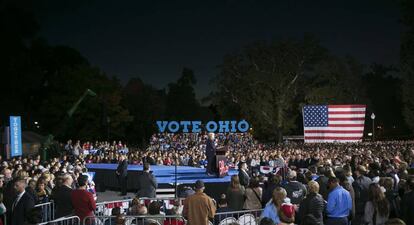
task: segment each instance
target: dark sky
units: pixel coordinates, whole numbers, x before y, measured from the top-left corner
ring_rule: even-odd
[[[225,54],[238,49],[248,43],[258,40],[267,40],[290,37],[301,38],[306,31],[312,33],[320,39],[322,44],[338,55],[351,55],[365,63],[374,63],[397,64],[399,57],[400,34],[401,26],[399,22],[400,15],[398,1],[394,0],[258,0],[243,1],[229,0],[178,1],[170,0],[161,1],[157,0],[73,0],[67,1],[39,0],[36,11],[41,27],[40,35],[46,38],[53,45],[67,45],[77,49],[94,64],[110,75],[116,75],[125,83],[130,77],[139,76],[146,82],[160,88],[177,79],[183,67],[188,67],[194,70],[198,81],[196,93],[200,99],[212,89],[208,81],[218,72],[216,66],[220,64]]]

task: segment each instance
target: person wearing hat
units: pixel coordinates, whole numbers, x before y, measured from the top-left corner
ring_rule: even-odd
[[[295,209],[293,205],[293,204],[290,203],[290,201],[286,201],[288,202],[283,203],[280,208],[280,219],[281,223],[278,225],[294,225],[295,217]],[[289,200],[288,198],[287,200]]]
[[[197,180],[195,184],[195,194],[188,197],[184,200],[183,216],[187,218],[188,222],[187,225],[208,225],[209,221],[209,218],[214,218],[215,213],[216,211],[216,207],[212,199],[208,195],[204,193],[205,186],[203,181]]]
[[[365,224],[362,220],[364,213],[365,205],[368,200],[369,187],[372,182],[372,180],[366,176],[367,171],[365,167],[361,165],[359,165],[356,170],[355,172],[356,178],[352,185],[355,193],[355,217],[353,221],[352,221],[354,225]]]

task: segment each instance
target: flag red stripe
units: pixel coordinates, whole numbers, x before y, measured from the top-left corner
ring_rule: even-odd
[[[329,124],[329,127],[364,127],[364,124]]]

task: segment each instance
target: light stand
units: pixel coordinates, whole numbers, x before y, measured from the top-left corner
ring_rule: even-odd
[[[178,156],[177,149],[175,146],[174,162],[175,166],[175,197],[177,200],[178,193],[177,195],[178,191],[177,174],[178,167],[177,163],[178,165],[178,159],[177,154]]]
[[[372,124],[372,140],[375,141],[375,117],[376,117],[374,113],[371,114]]]

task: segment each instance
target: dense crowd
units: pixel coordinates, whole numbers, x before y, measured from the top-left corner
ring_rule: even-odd
[[[312,165],[323,165],[340,166],[345,164],[349,164],[355,169],[356,164],[362,164],[366,166],[371,163],[386,161],[388,162],[397,161],[403,166],[410,167],[414,162],[411,157],[414,146],[413,142],[404,141],[382,142],[369,142],[349,144],[310,144],[304,145],[301,143],[267,144],[259,143],[253,139],[252,135],[248,133],[240,133],[236,134],[220,134],[216,135],[216,147],[226,147],[227,164],[231,167],[236,167],[241,162],[246,162],[250,168],[256,168],[259,166],[276,166],[280,165],[280,158],[291,167],[300,168],[307,168]],[[89,141],[82,144],[78,141],[74,146],[70,139],[64,148],[69,156],[73,155],[82,159],[88,163],[117,163],[120,155],[126,154],[129,164],[138,165],[143,165],[146,161],[152,165],[179,165],[200,167],[204,167],[206,163],[205,147],[207,138],[207,134],[156,134],[151,137],[150,143],[146,149],[136,149],[132,151],[128,151],[126,145],[119,141],[109,145],[109,142],[97,142],[92,146]],[[174,159],[177,154],[177,160]]]
[[[351,144],[307,144],[299,143],[265,144],[257,142],[249,133],[243,134],[218,134],[215,138],[216,148],[227,148],[227,166],[239,168],[239,175],[232,177],[228,190],[214,204],[214,210],[204,215],[214,218],[214,211],[222,212],[249,209],[264,209],[261,215],[263,221],[276,224],[346,224],[350,221],[354,224],[384,224],[391,218],[402,218],[409,224],[413,224],[414,210],[414,180],[410,174],[414,165],[414,142],[406,141],[349,143]],[[68,208],[68,202],[72,202],[71,207],[88,204],[87,211],[75,211],[75,214],[83,218],[94,214],[96,197],[93,182],[87,176],[86,163],[117,163],[125,157],[129,164],[174,165],[185,165],[202,167],[206,165],[205,145],[208,138],[206,134],[154,134],[147,149],[130,149],[122,142],[73,142],[69,140],[62,148],[62,156],[42,162],[39,156],[14,158],[10,160],[1,160],[0,193],[0,214],[8,213],[11,224],[24,224],[19,219],[34,223],[41,215],[24,211],[33,208],[34,204],[44,203],[52,199],[56,202],[56,216],[70,215],[74,208]],[[147,215],[147,206],[138,204],[130,211],[131,215]],[[259,166],[278,167],[282,169],[265,174],[259,172]],[[199,188],[194,191],[194,197],[203,194],[204,185],[199,183]],[[17,206],[22,207],[25,217],[15,217],[14,213],[20,213]],[[75,202],[82,194],[88,202]],[[187,217],[191,217],[191,206],[189,211],[182,211]],[[182,213],[178,208],[173,208],[172,214]],[[151,206],[151,214],[158,212],[155,206]],[[23,200],[24,195],[31,197]],[[18,205],[24,200],[26,204]]]

